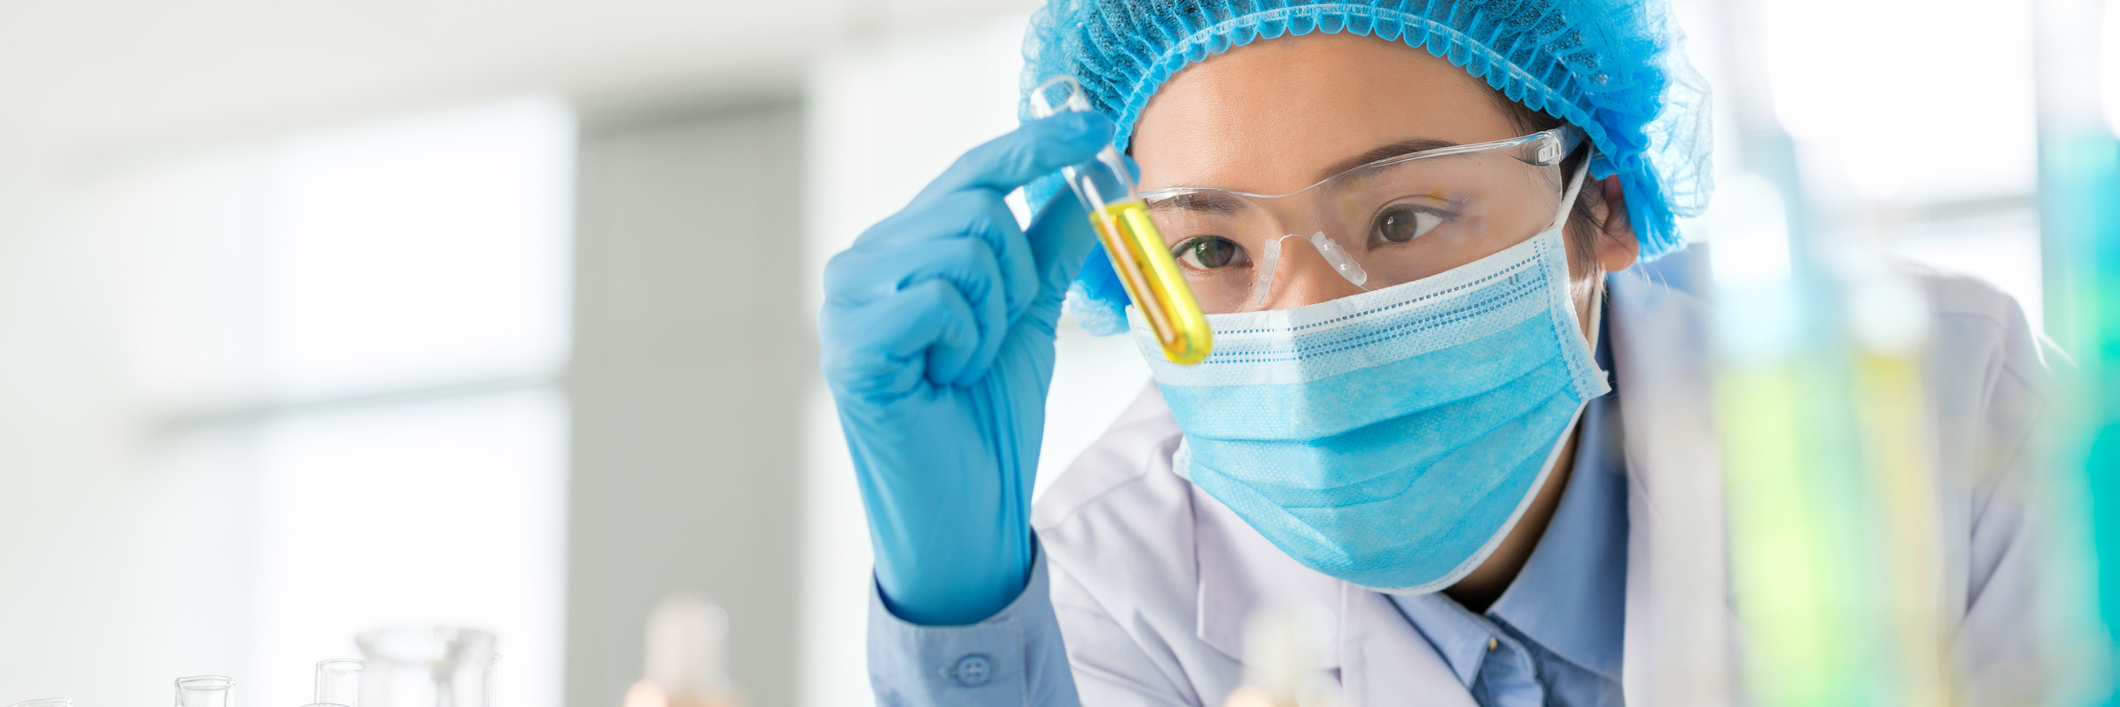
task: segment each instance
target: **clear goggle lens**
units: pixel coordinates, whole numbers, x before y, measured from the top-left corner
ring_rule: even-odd
[[[1142,194],[1152,217],[1180,265],[1203,312],[1226,313],[1294,306],[1273,296],[1296,279],[1331,271],[1363,290],[1380,289],[1439,274],[1509,248],[1545,231],[1554,223],[1565,186],[1561,162],[1582,140],[1573,129],[1565,127],[1509,140],[1424,151],[1359,166],[1288,195],[1263,195],[1213,188],[1160,189]],[[1296,265],[1305,260],[1324,267]]]

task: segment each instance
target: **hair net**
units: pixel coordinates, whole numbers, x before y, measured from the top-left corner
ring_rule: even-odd
[[[1423,48],[1480,78],[1512,100],[1580,127],[1598,150],[1589,168],[1594,178],[1619,175],[1644,262],[1684,247],[1674,218],[1698,214],[1712,189],[1707,89],[1682,52],[1682,37],[1664,0],[1362,0],[1331,2],[1296,0],[1051,0],[1033,16],[1025,42],[1024,90],[1060,73],[1078,77],[1094,107],[1118,123],[1117,144],[1124,150],[1143,107],[1163,83],[1186,66],[1252,41],[1317,32],[1370,35]],[[1101,248],[1094,251],[1067,300],[1076,320],[1096,334],[1123,331],[1125,296]],[[1045,179],[1029,190],[1036,205],[1061,188],[1057,179]]]

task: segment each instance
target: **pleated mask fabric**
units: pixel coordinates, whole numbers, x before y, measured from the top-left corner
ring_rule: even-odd
[[[1569,292],[1563,236],[1558,223],[1545,233],[1476,262],[1423,280],[1295,309],[1208,316],[1215,338],[1214,352],[1198,365],[1176,365],[1164,359],[1137,313],[1128,312],[1160,389],[1185,436],[1175,467],[1290,555],[1315,570],[1361,586],[1394,593],[1419,594],[1447,588],[1480,564],[1515,524],[1554,465],[1562,439],[1589,400],[1610,391],[1581,332]]]

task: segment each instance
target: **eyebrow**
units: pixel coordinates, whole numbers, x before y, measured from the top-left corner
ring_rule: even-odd
[[[1150,210],[1180,210],[1220,215],[1228,215],[1238,213],[1243,207],[1241,199],[1235,195],[1213,191],[1184,193],[1168,199],[1156,199],[1149,204]]]
[[[1414,138],[1377,147],[1334,163],[1323,169],[1316,179],[1320,181],[1370,163],[1423,151],[1455,146],[1459,143],[1429,138]]]
[[[1429,138],[1413,138],[1380,146],[1331,164],[1316,176],[1313,184],[1371,163],[1425,151],[1457,146],[1461,143]],[[1234,214],[1242,209],[1242,201],[1234,196],[1210,190],[1186,193],[1173,198],[1153,200],[1149,205],[1150,210],[1180,210],[1222,215]]]

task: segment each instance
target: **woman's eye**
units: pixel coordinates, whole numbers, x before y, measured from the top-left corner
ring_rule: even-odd
[[[1377,216],[1373,230],[1373,240],[1382,243],[1405,243],[1425,235],[1441,223],[1441,216],[1427,211],[1403,205],[1388,208]]]
[[[1174,253],[1182,264],[1197,269],[1216,269],[1249,262],[1242,247],[1228,239],[1217,236],[1201,236],[1189,239],[1180,243]]]

